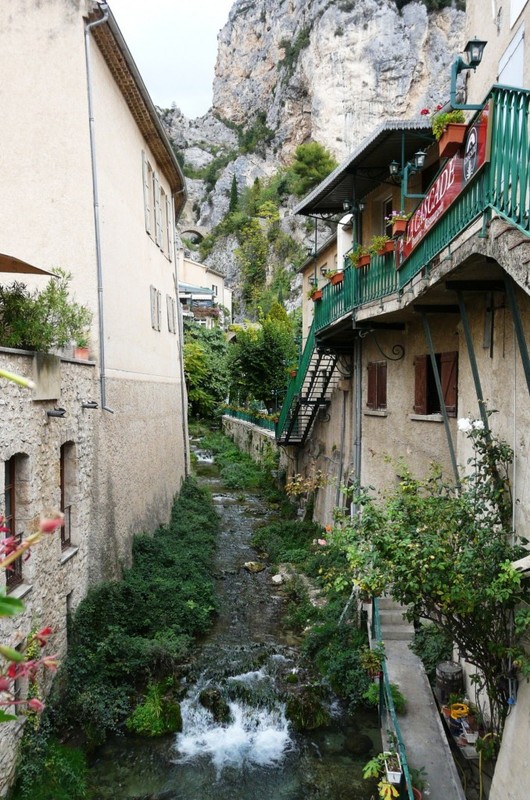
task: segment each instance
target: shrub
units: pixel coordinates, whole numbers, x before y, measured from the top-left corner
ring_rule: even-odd
[[[422,661],[430,681],[434,686],[436,675],[436,668],[439,663],[452,659],[453,647],[453,643],[450,636],[443,630],[434,624],[423,624],[416,630],[413,642],[411,644],[411,649]]]
[[[161,683],[153,683],[149,684],[146,695],[142,703],[136,706],[133,712],[126,722],[127,729],[137,734],[151,737],[182,731],[182,719],[179,703],[172,698],[170,693],[172,682],[165,681]]]

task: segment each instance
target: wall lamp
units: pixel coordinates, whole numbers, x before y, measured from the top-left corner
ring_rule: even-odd
[[[99,407],[97,402],[93,401],[86,401],[81,404],[81,407],[85,409],[96,409]]]
[[[402,190],[401,195],[403,208],[403,199],[410,198],[420,199],[425,196],[422,194],[416,194],[408,193],[408,182],[409,174],[413,174],[420,171],[424,168],[426,155],[426,151],[420,150],[414,154],[414,158],[412,162],[407,162],[402,170],[398,161],[394,160],[389,164],[389,173],[392,179],[397,182],[402,180]]]
[[[467,61],[459,57],[452,63],[451,72],[450,105],[454,110],[480,110],[482,105],[456,103],[456,85],[457,75],[462,71],[471,69],[476,70],[476,67],[481,63],[485,46],[487,42],[475,38],[467,43],[464,49]]]
[[[48,417],[60,418],[64,417],[66,413],[66,409],[62,408],[55,407],[53,410],[49,410],[46,412]]]
[[[365,202],[359,202],[355,205],[351,200],[345,199],[342,204],[343,210],[346,213],[350,211],[355,212],[362,213],[365,208]]]

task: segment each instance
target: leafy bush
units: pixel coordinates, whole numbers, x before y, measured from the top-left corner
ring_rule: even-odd
[[[84,754],[79,749],[62,745],[52,736],[49,720],[44,716],[37,731],[26,727],[24,734],[17,767],[17,779],[10,796],[10,800],[84,800],[88,797],[87,784],[87,766]]]
[[[150,737],[163,735],[167,733],[174,733],[182,730],[182,718],[179,704],[172,698],[170,693],[172,682],[165,681],[161,683],[152,683],[148,685],[146,697],[143,702],[136,706],[133,712],[126,722],[126,727],[132,732]]]
[[[210,496],[192,480],[188,478],[173,506],[169,525],[160,527],[153,536],[137,535],[133,543],[133,566],[125,572],[122,582],[104,583],[91,590],[78,607],[71,624],[71,644],[67,658],[59,674],[57,712],[61,725],[81,725],[90,746],[102,743],[108,731],[116,731],[131,712],[131,697],[150,682],[173,674],[176,664],[186,657],[193,638],[209,629],[215,609],[215,600],[211,575],[218,521]]]
[[[322,529],[318,524],[311,522],[302,522],[295,520],[283,520],[264,526],[256,531],[252,539],[252,545],[265,551],[272,563],[276,565],[281,562],[289,562],[298,565],[304,564],[307,560],[313,540],[322,536]]]
[[[413,642],[411,644],[411,649],[422,661],[430,681],[434,685],[436,677],[436,668],[439,663],[452,659],[453,649],[453,643],[451,638],[445,631],[434,624],[424,624],[416,630]]]
[[[15,282],[9,286],[0,285],[0,344],[9,347],[47,352],[54,348],[60,348],[86,334],[92,319],[92,314],[89,309],[70,298],[69,289],[71,274],[60,269],[55,269],[55,277],[51,279],[43,290],[29,291],[23,283]]]
[[[390,682],[390,691],[395,709],[397,714],[404,714],[406,710],[406,703],[405,698],[396,684]],[[363,696],[369,705],[377,707],[379,705],[380,691],[379,682],[371,682]]]

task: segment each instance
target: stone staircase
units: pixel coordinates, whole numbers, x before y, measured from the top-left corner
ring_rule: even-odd
[[[404,618],[406,609],[389,597],[383,597],[378,598],[379,609],[379,613],[381,624],[381,633],[383,641],[387,641],[391,640],[398,641],[411,641],[414,636],[414,626]]]

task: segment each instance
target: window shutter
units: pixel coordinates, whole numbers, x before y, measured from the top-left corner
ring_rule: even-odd
[[[157,246],[162,247],[162,220],[161,197],[161,187],[157,172],[153,174],[154,195],[155,215],[155,239]]]
[[[161,322],[162,310],[161,305],[162,307],[161,299],[162,295],[160,291],[156,290],[156,319],[157,325],[156,330],[161,331]]]
[[[166,223],[167,231],[166,229],[167,239],[167,255],[170,261],[172,261],[172,237],[171,214],[171,203],[170,199],[167,195],[165,199],[166,205]]]
[[[453,351],[440,354],[440,376],[445,406],[448,416],[456,417],[457,411],[458,368],[458,351]]]
[[[387,362],[378,362],[377,377],[377,408],[380,410],[386,410],[387,406]]]
[[[368,373],[367,400],[367,408],[374,410],[377,408],[377,366],[376,362],[369,362],[367,367]]]
[[[414,358],[415,376],[414,413],[425,415],[427,414],[427,355],[421,355]]]
[[[150,298],[151,318],[151,322],[152,328],[156,330],[156,288],[151,285],[150,288]]]
[[[142,150],[142,164],[143,184],[144,206],[145,226],[146,232],[150,234],[151,230],[151,219],[150,196],[150,173],[151,171],[148,164],[145,152]]]

